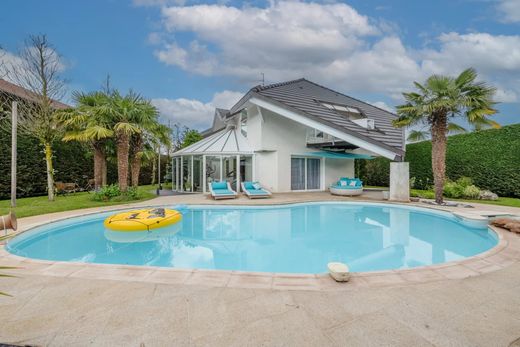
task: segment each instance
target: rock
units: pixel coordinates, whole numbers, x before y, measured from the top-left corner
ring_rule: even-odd
[[[498,218],[491,221],[491,225],[506,229],[510,231],[515,233],[520,234],[520,220],[509,218]]]
[[[479,199],[484,200],[496,200],[498,199],[498,195],[488,190],[481,190],[479,194]]]
[[[350,278],[350,274],[349,269],[347,265],[339,262],[330,262],[332,263],[328,263],[328,268],[330,276],[336,281],[339,282],[347,282]]]

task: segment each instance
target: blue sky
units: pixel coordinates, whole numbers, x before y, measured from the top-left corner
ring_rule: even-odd
[[[504,124],[520,122],[520,0],[449,0],[427,1],[405,0],[369,0],[298,2],[294,1],[246,1],[116,0],[67,1],[63,0],[3,0],[0,15],[0,44],[6,53],[4,59],[14,58],[24,39],[31,34],[45,33],[62,57],[69,90],[89,91],[99,88],[108,72],[111,76],[113,86],[122,90],[133,89],[154,101],[165,118],[200,129],[209,125],[214,107],[229,107],[250,87],[260,82],[260,73],[264,72],[268,83],[304,77],[382,107],[392,107],[400,103],[400,93],[411,88],[413,80],[422,80],[431,73],[454,74],[469,66],[476,67],[483,79],[492,83],[499,89],[500,113],[495,119]]]

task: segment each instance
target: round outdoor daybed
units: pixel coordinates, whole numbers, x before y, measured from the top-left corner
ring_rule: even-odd
[[[331,186],[330,189],[331,194],[336,195],[348,196],[352,196],[361,195],[363,192],[363,188],[355,187],[343,187]]]

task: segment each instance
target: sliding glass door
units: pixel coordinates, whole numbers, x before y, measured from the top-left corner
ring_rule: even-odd
[[[305,190],[305,158],[291,158],[291,190]]]
[[[306,180],[307,185],[306,188],[308,190],[315,190],[320,189],[320,159],[314,158],[306,158],[306,163],[307,161],[306,168],[307,169]]]
[[[291,160],[291,190],[316,190],[320,189],[321,175],[321,170],[320,159],[314,158],[304,158],[292,157]]]

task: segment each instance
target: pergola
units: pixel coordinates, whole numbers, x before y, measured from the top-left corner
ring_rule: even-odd
[[[200,141],[178,151],[173,154],[172,165],[173,181],[173,190],[185,192],[204,192],[208,191],[208,183],[215,181],[226,181],[230,182],[232,187],[239,191],[241,181],[254,181],[254,153],[245,136],[233,125],[228,125],[225,129],[215,133]]]

